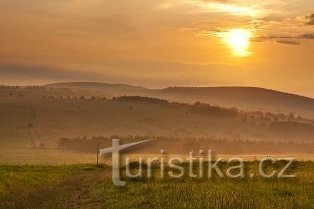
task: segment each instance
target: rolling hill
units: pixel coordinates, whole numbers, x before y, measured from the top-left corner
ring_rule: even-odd
[[[46,85],[45,87],[58,89],[67,88],[76,91],[81,90],[90,91],[110,98],[124,95],[135,96],[145,96],[158,98],[185,103],[194,103],[198,101],[224,107],[234,107],[247,110],[257,110],[288,114],[292,113],[298,115],[314,118],[314,99],[308,97],[256,87],[172,87],[161,89],[147,89],[147,88],[122,84],[95,83],[91,82],[71,82],[69,83],[61,83]]]

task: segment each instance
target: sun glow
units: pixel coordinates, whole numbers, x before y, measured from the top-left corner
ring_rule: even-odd
[[[250,43],[250,39],[252,36],[252,35],[251,31],[247,29],[237,28],[236,28],[222,34],[222,37],[225,43],[228,47],[232,49],[233,53],[234,56],[238,57],[242,57],[250,55],[249,49]]]

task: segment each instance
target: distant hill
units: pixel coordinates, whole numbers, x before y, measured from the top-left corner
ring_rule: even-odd
[[[129,95],[140,94],[138,93],[142,91],[147,89],[146,88],[138,86],[134,86],[126,84],[112,84],[108,83],[88,82],[69,82],[65,83],[57,83],[45,85],[46,88],[63,89],[69,89],[74,90],[87,91],[91,93],[92,94],[93,92],[99,94],[97,95],[101,94],[104,96],[108,97],[112,97],[124,95]]]
[[[197,87],[193,88],[189,87],[171,87],[163,89],[152,91],[152,94],[148,95],[151,96],[181,102],[189,102],[189,103],[197,101],[227,107],[236,107],[241,109],[260,110],[274,112],[295,113],[293,114],[302,115],[313,118],[314,116],[314,99],[312,98],[306,97],[288,93],[261,88],[251,87]]]
[[[111,89],[130,90],[141,90],[146,89],[146,88],[139,86],[134,86],[126,84],[111,84],[107,83],[89,82],[67,82],[65,83],[59,83],[49,84],[45,85],[45,87],[60,88],[64,88],[83,89],[96,89],[100,90]]]
[[[312,98],[302,96],[268,89],[253,87],[172,87],[161,89],[150,89],[139,86],[135,86],[124,84],[115,84],[91,82],[70,82],[66,83],[60,83],[50,84],[43,86],[47,89],[55,89],[55,95],[58,90],[58,96],[69,96],[69,89],[72,95],[93,96],[107,97],[108,98],[123,96],[143,96],[156,98],[185,103],[194,103],[198,101],[222,107],[234,107],[245,110],[249,110],[279,113],[292,114],[308,117],[314,119],[314,99]],[[40,95],[38,90],[36,94]]]

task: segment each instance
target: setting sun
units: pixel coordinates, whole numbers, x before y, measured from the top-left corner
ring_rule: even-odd
[[[233,53],[234,56],[241,57],[247,56],[251,53],[248,51],[250,44],[250,39],[252,35],[252,33],[248,30],[247,29],[235,28],[237,29],[233,29],[223,34],[223,37],[226,44],[232,49]]]

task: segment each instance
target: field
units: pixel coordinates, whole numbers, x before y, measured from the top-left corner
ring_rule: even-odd
[[[148,91],[144,89],[132,88],[128,92],[133,95],[132,91],[141,91],[143,96],[126,96],[120,88],[108,92],[103,89],[79,89],[31,87],[20,88],[14,87],[0,87],[0,209],[64,209],[75,208],[96,209],[100,208],[111,209],[129,208],[134,209],[188,209],[192,208],[237,209],[314,209],[314,154],[314,145],[313,141],[314,127],[313,117],[307,117],[308,113],[297,115],[298,112],[282,111],[268,112],[268,109],[242,109],[222,106],[194,101],[164,100],[162,95],[156,98],[144,97]],[[111,178],[111,157],[98,159],[101,166],[96,166],[97,149],[112,147],[112,138],[119,138],[123,144],[149,139],[155,139],[144,146],[138,147],[126,156],[131,158],[161,156],[160,150],[164,150],[165,159],[172,157],[185,157],[190,151],[213,150],[213,155],[226,159],[237,156],[246,160],[245,173],[255,175],[237,179],[212,177],[190,178],[187,173],[180,179],[159,176],[161,169],[157,165],[153,167],[153,178],[126,178],[125,168],[122,168],[122,177],[127,183],[126,187],[120,188],[113,185]],[[299,161],[290,168],[289,173],[296,175],[294,179],[265,179],[258,175],[258,160],[267,156],[279,157],[294,157]],[[296,97],[296,101],[311,100],[308,104],[311,111],[312,100]],[[223,172],[227,170],[226,162],[221,164]],[[132,163],[132,172],[136,172],[137,165]],[[184,169],[190,167],[184,163]],[[283,167],[282,161],[278,166]],[[188,92],[195,90],[188,88]],[[199,169],[194,167],[195,173]]]
[[[255,209],[263,209],[312,209],[314,205],[314,185],[313,176],[314,162],[297,162],[289,172],[294,173],[297,177],[293,179],[264,179],[260,177],[237,179],[218,178],[216,175],[210,178],[193,179],[186,176],[182,179],[158,178],[159,170],[156,166],[153,171],[153,179],[140,178],[134,179],[126,179],[127,187],[115,187],[111,181],[111,168],[107,166],[97,167],[90,165],[62,166],[0,166],[0,209],[27,208],[41,209],[50,208],[104,208],[108,209],[131,208],[141,209],[154,208],[158,209],[169,208],[175,209],[194,208]],[[257,173],[258,161],[246,163],[247,171]]]

